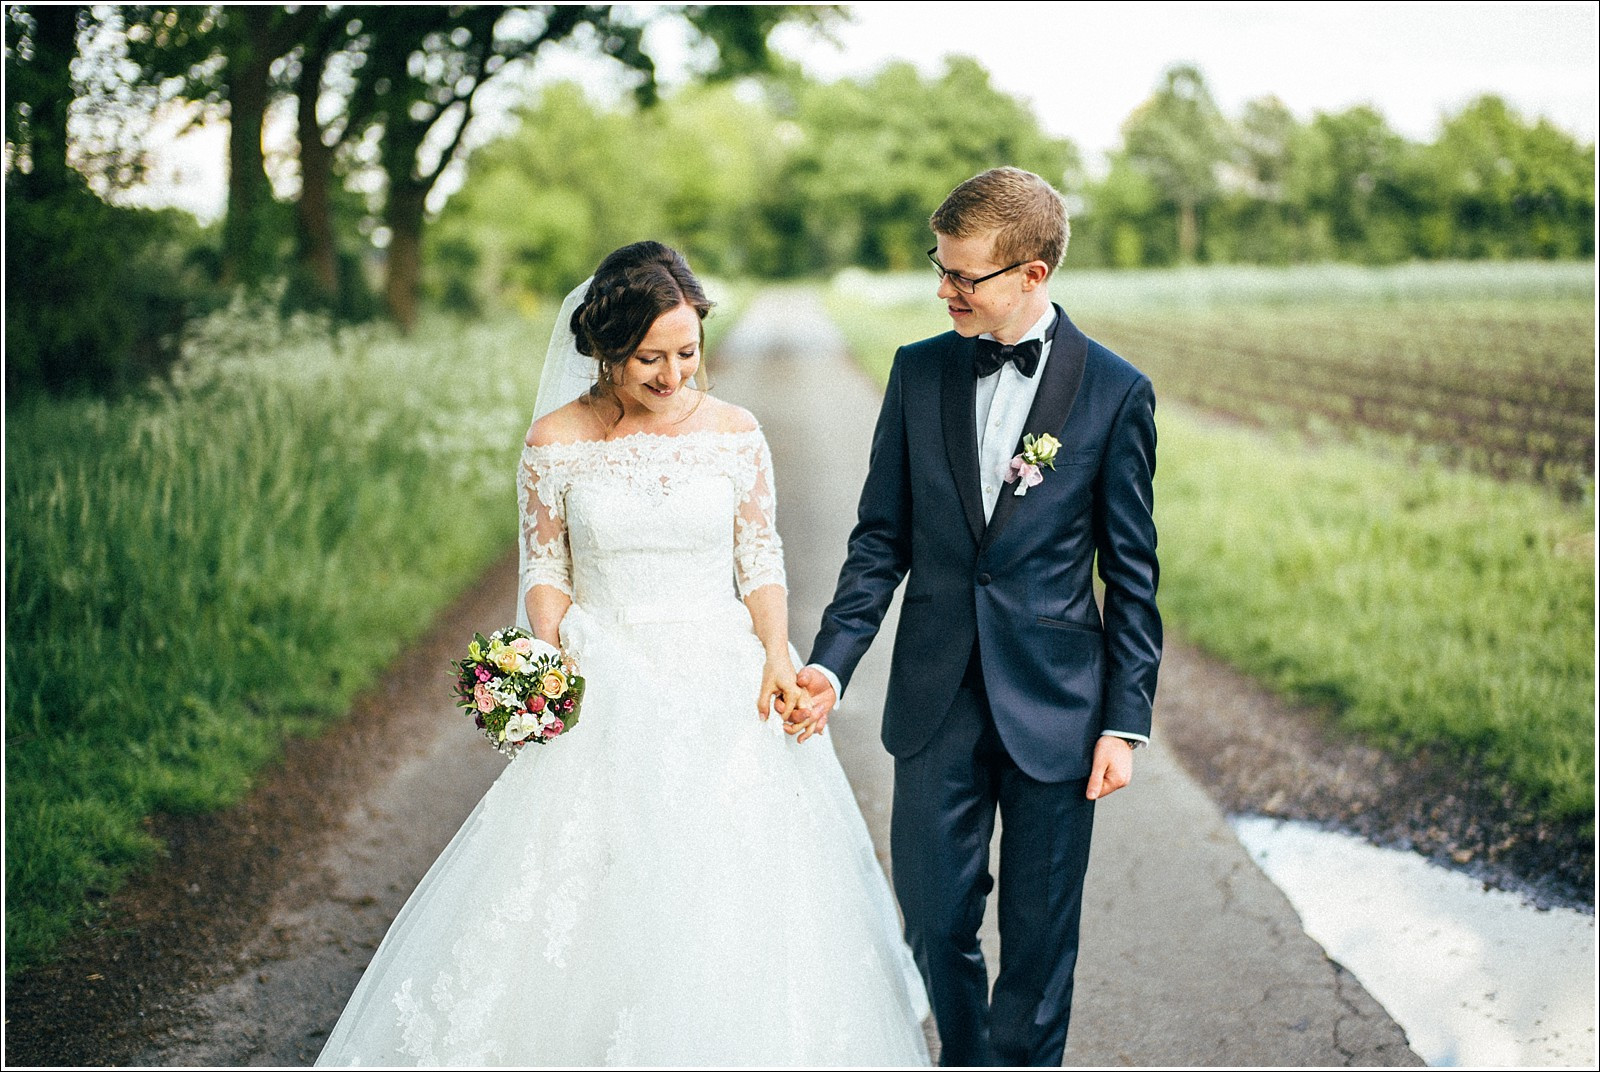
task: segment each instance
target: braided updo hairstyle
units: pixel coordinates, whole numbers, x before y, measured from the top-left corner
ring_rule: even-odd
[[[613,373],[632,356],[658,318],[685,303],[694,309],[703,323],[712,306],[681,253],[657,241],[642,241],[621,248],[608,255],[596,269],[585,299],[571,315],[570,325],[579,353],[597,358],[600,373],[590,393],[592,398],[609,400],[620,409],[613,387]]]

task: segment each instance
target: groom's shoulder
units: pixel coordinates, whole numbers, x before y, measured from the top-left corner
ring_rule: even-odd
[[[953,330],[900,346],[896,355],[896,364],[901,366],[903,372],[913,369],[933,370],[939,366],[941,359],[964,338]]]
[[[913,342],[902,345],[900,349],[907,352],[913,351],[920,352],[931,351],[944,352],[960,343],[963,338],[960,334],[953,330],[948,330],[939,334]]]
[[[1086,349],[1086,372],[1092,372],[1097,378],[1126,387],[1148,378],[1136,365],[1107,346],[1084,334]]]

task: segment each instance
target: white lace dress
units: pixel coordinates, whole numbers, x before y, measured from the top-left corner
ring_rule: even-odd
[[[757,431],[707,432],[528,448],[522,458],[523,586],[550,584],[574,598],[561,637],[589,682],[579,726],[549,745],[529,747],[513,760],[423,879],[382,943],[319,1058],[318,1064],[891,1066],[927,1063],[920,1024],[927,1002],[898,928],[885,878],[827,736],[798,743],[754,712],[765,657],[740,596],[784,580],[767,445]]]

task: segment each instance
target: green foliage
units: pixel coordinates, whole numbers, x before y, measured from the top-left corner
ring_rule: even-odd
[[[207,243],[191,218],[181,212],[128,209],[105,204],[77,180],[43,196],[32,195],[14,176],[9,179],[6,213],[6,387],[12,398],[35,391],[113,394],[165,369],[177,356],[177,337],[186,317],[218,299],[201,266]]]
[[[1127,267],[1172,265],[1186,261],[1285,264],[1337,260],[1387,265],[1412,259],[1593,257],[1594,152],[1542,120],[1529,124],[1493,95],[1480,98],[1444,122],[1438,141],[1428,146],[1410,142],[1392,130],[1383,116],[1368,106],[1315,115],[1303,124],[1275,97],[1251,101],[1231,126],[1218,117],[1197,71],[1184,67],[1128,119],[1123,149],[1112,154],[1107,176],[1083,189],[1086,209],[1074,222],[1077,265]],[[1194,227],[1192,250],[1185,251],[1185,227]]]
[[[1594,146],[1584,147],[1542,119],[1529,126],[1497,96],[1480,97],[1446,122],[1438,142],[1424,150],[1426,172],[1437,194],[1423,227],[1429,256],[1510,258],[1525,257],[1560,258],[1593,256],[1594,203]]]
[[[8,969],[41,958],[131,866],[156,850],[140,824],[145,814],[213,809],[238,799],[287,735],[312,732],[340,712],[432,615],[513,540],[513,452],[524,428],[549,323],[435,324],[408,343],[372,329],[339,331],[238,309],[208,320],[189,343],[171,385],[146,398],[104,402],[34,400],[13,410],[6,423],[6,876]]]
[[[1075,180],[1080,160],[1072,143],[1045,135],[1029,107],[992,86],[986,69],[970,58],[951,57],[938,78],[924,78],[910,63],[890,63],[871,78],[823,84],[791,82],[793,137],[777,186],[779,204],[784,208],[785,274],[835,269],[849,265],[902,271],[920,264],[931,241],[926,219],[956,184],[989,167],[1010,165],[1032,170],[1062,188]]]
[[[1591,822],[1594,808],[1594,539],[1591,477],[1586,505],[1568,505],[1538,487],[1445,470],[1436,461],[1411,461],[1365,437],[1362,448],[1327,436],[1312,444],[1297,432],[1304,424],[1261,411],[1268,432],[1200,416],[1180,401],[1197,385],[1213,389],[1252,376],[1248,368],[1213,374],[1211,357],[1189,353],[1189,374],[1158,378],[1160,445],[1156,497],[1162,561],[1162,608],[1169,622],[1204,646],[1284,692],[1332,708],[1347,726],[1395,749],[1429,746],[1478,759],[1550,820]],[[1334,266],[1298,271],[1230,270],[1062,275],[1056,295],[1089,333],[1116,344],[1099,326],[1163,333],[1171,325],[1228,325],[1234,343],[1263,355],[1291,345],[1303,359],[1349,359],[1400,309],[1404,331],[1418,332],[1421,308],[1436,309],[1432,330],[1453,331],[1466,308],[1479,310],[1461,329],[1478,336],[1498,317],[1521,339],[1520,349],[1496,342],[1493,357],[1514,366],[1504,378],[1480,377],[1484,390],[1512,394],[1533,370],[1574,362],[1567,309],[1576,295],[1593,293],[1592,276],[1584,265],[1415,265],[1376,271]],[[927,279],[843,274],[828,295],[829,309],[867,369],[883,383],[896,346],[949,327]],[[1426,354],[1471,371],[1473,359],[1448,332],[1443,347],[1373,345],[1374,362],[1343,389],[1354,390],[1389,363],[1403,367]],[[1124,353],[1136,363],[1165,367],[1131,344]],[[1340,326],[1364,325],[1350,348]],[[1316,315],[1320,327],[1293,319]]]
[[[521,111],[518,133],[486,147],[471,158],[469,183],[450,202],[429,234],[429,294],[470,305],[486,296],[523,300],[535,294],[560,294],[587,276],[607,252],[649,236],[679,247],[699,272],[735,274],[772,259],[771,242],[759,225],[759,209],[750,196],[771,181],[777,123],[766,110],[742,100],[735,86],[684,90],[668,106],[603,108],[589,101],[574,85],[549,87],[535,104]]]

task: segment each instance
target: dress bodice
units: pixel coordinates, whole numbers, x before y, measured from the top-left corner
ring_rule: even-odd
[[[696,432],[679,435],[634,434],[616,439],[525,447],[519,478],[523,596],[536,584],[558,588],[586,609],[645,612],[728,602],[766,584],[784,584],[781,544],[777,535],[770,452],[759,428],[744,432]]]

